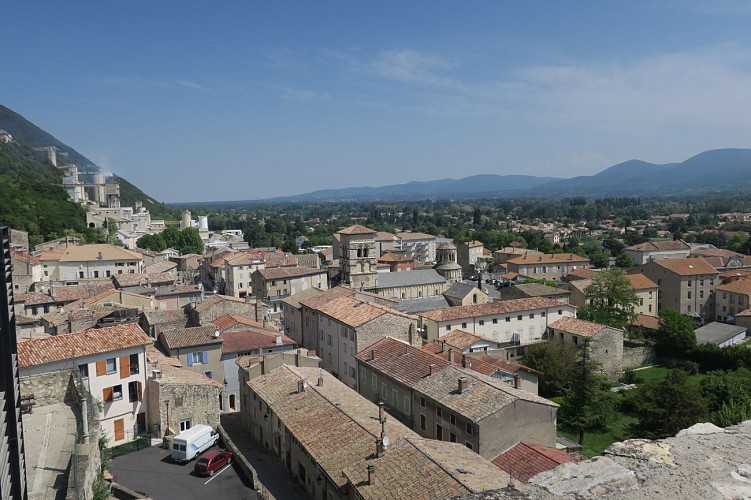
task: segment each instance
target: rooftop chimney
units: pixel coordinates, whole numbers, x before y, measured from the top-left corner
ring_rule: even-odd
[[[444,341],[440,341],[441,346],[440,347],[440,351],[441,353],[445,351],[445,343]]]
[[[375,483],[375,466],[373,465],[368,465],[367,467],[368,479],[367,484],[370,485],[374,485]]]
[[[521,389],[521,379],[519,375],[518,374],[514,374],[513,376],[514,388],[519,389]]]
[[[370,359],[371,361],[376,359],[376,353],[374,349],[373,348],[370,352]]]
[[[384,419],[384,404],[382,401],[378,403],[379,409],[379,421],[381,421],[381,423]]]
[[[468,379],[465,377],[459,377],[458,380],[458,392],[461,394],[467,389],[468,385]]]
[[[276,346],[280,346],[283,344],[282,339],[282,335],[280,334],[276,334],[275,337],[275,344]]]
[[[318,378],[317,384],[319,387],[323,387],[324,385],[324,380],[322,376]]]
[[[300,393],[304,392],[307,387],[307,383],[305,380],[302,380],[298,381],[298,393]]]
[[[452,364],[454,364],[454,351],[453,349],[449,349],[449,362]]]
[[[434,371],[434,370],[436,366],[435,364],[430,364],[429,367],[429,375],[433,375]]]

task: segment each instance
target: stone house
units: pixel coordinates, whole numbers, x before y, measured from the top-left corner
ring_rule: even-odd
[[[139,323],[143,330],[152,338],[156,340],[162,331],[183,328],[187,327],[188,319],[183,309],[173,309],[171,310],[145,310],[140,313],[139,318]]]
[[[239,254],[229,257],[224,260],[226,283],[224,293],[235,297],[242,298],[254,293],[253,284],[253,276],[256,271],[265,268],[266,264],[265,260],[258,254],[247,252],[243,252]]]
[[[311,345],[311,342],[304,338],[302,308],[301,301],[312,298],[325,292],[317,288],[311,288],[306,290],[282,299],[282,308],[283,328],[286,335],[295,340],[298,345],[305,346]]]
[[[322,361],[321,366],[339,378],[347,385],[353,388],[357,386],[357,363],[355,357],[361,350],[383,337],[388,336],[401,339],[415,345],[419,340],[416,330],[417,317],[410,315],[353,297],[344,296],[333,300],[318,308],[318,347],[317,352]]]
[[[212,295],[201,302],[192,304],[185,306],[185,311],[189,318],[189,324],[192,326],[204,325],[210,323],[215,319],[221,316],[228,314],[243,316],[258,321],[263,321],[263,317],[267,317],[267,308],[265,303],[259,299],[253,298],[240,299],[221,295]]]
[[[469,273],[475,270],[475,267],[478,261],[484,260],[484,244],[480,241],[474,240],[468,242],[462,243],[457,246],[457,260],[462,269],[465,273]]]
[[[155,289],[154,297],[155,299],[155,307],[164,310],[183,308],[191,304],[200,303],[203,299],[203,294],[202,285],[183,284],[181,285],[163,285]]]
[[[11,264],[13,268],[13,282],[14,292],[28,292],[34,283],[43,281],[42,266],[41,260],[27,251],[15,251],[11,253]]]
[[[151,339],[134,323],[87,330],[81,332],[30,340],[18,343],[18,362],[21,378],[50,373],[65,372],[65,378],[71,369],[77,369],[93,397],[101,401],[100,424],[111,445],[116,445],[133,439],[134,435],[146,431],[147,402],[144,396],[146,381],[146,346],[151,345]]]
[[[637,297],[638,303],[634,309],[635,314],[647,316],[657,317],[659,288],[657,284],[642,274],[628,274],[624,276],[629,282]],[[592,279],[579,279],[568,282],[568,286],[571,293],[570,299],[570,303],[578,308],[591,304],[591,298],[586,296],[585,290],[592,283]]]
[[[729,322],[734,320],[737,314],[751,307],[751,279],[744,279],[742,278],[717,286],[715,296],[715,321]]]
[[[430,342],[439,340],[443,336],[457,328],[497,342],[520,346],[541,341],[549,323],[563,316],[575,316],[575,307],[551,299],[541,298],[526,298],[482,304],[452,307],[419,313],[419,329],[425,339]]]
[[[474,304],[485,304],[491,301],[486,293],[478,287],[468,283],[458,282],[450,286],[443,294],[447,301],[449,306],[462,306]]]
[[[505,263],[509,260],[518,257],[526,255],[531,257],[534,256],[543,255],[543,252],[536,250],[523,248],[517,244],[519,242],[513,242],[510,246],[494,251],[492,255],[495,261],[501,264]]]
[[[280,313],[282,309],[281,299],[311,288],[316,288],[324,290],[328,289],[328,278],[327,271],[323,270],[305,267],[277,267],[257,270],[252,274],[253,288],[253,294],[258,299],[264,300],[268,303],[270,313],[275,314]]]
[[[693,317],[698,321],[705,322],[711,321],[715,317],[714,298],[719,272],[702,258],[672,258],[653,260],[628,270],[626,274],[642,274],[659,286],[657,312],[664,308],[671,309]]]
[[[569,272],[579,269],[587,269],[591,266],[589,258],[570,253],[562,253],[560,254],[543,254],[534,256],[526,254],[521,256],[510,259],[506,262],[507,271],[515,273],[524,278],[529,278],[549,280],[563,280]]]
[[[178,359],[187,369],[206,376],[223,384],[225,379],[224,366],[221,359],[222,355],[222,341],[219,330],[212,324],[204,326],[174,329],[161,331],[157,340],[167,356]]]
[[[195,372],[184,369],[182,364],[178,359],[168,357],[152,346],[148,346],[146,353],[148,362],[147,367],[148,430],[156,438],[171,434],[175,435],[197,424],[204,424],[216,428],[219,424],[221,383]]]
[[[588,357],[600,365],[600,370],[611,380],[618,380],[623,373],[623,342],[624,332],[619,329],[600,324],[569,317],[559,319],[549,325],[548,338],[552,341],[557,341],[571,344],[588,349]]]
[[[283,464],[292,477],[310,497],[337,500],[348,498],[393,498],[399,492],[411,498],[445,498],[504,486],[508,481],[508,476],[478,456],[460,450],[461,446],[449,443],[435,443],[420,439],[412,430],[395,420],[386,420],[383,411],[329,374],[316,368],[306,368],[284,365],[247,383],[252,404],[247,405],[250,436]],[[474,471],[471,479],[459,482],[455,475],[459,461],[462,468]],[[389,438],[389,446],[383,446],[385,436]],[[369,470],[370,478],[364,480]]]
[[[678,258],[683,259],[688,258],[691,251],[691,246],[682,240],[674,241],[650,241],[626,247],[624,251],[633,261],[635,265],[642,265],[653,260]]]
[[[518,442],[522,441],[554,447],[556,442],[556,419],[558,405],[548,400],[508,385],[501,381],[465,368],[450,366],[419,381],[413,388],[414,430],[422,436],[431,439],[460,443],[484,457],[492,459]]]
[[[55,266],[48,278],[52,280],[71,280],[91,278],[101,278],[114,276],[121,274],[141,273],[143,257],[138,253],[108,244],[89,244],[78,246],[68,246],[57,261]]]

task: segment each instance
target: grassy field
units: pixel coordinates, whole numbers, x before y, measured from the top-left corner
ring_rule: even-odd
[[[659,366],[655,366],[638,370],[635,371],[637,378],[637,385],[651,380],[660,380],[665,378],[669,370],[668,368]],[[698,372],[697,374],[689,376],[689,381],[694,384],[698,385],[705,375]]]

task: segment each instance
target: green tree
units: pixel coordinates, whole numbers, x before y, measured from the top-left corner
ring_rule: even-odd
[[[615,394],[610,391],[610,386],[605,376],[601,374],[596,363],[592,362],[588,355],[590,346],[586,344],[580,351],[578,359],[573,366],[565,396],[560,408],[559,414],[562,423],[579,433],[579,444],[584,445],[586,433],[608,429],[616,419],[617,415]]]
[[[659,439],[673,436],[679,431],[699,422],[706,421],[708,415],[707,402],[702,396],[700,388],[688,382],[688,374],[682,370],[671,370],[665,379],[650,381],[635,389],[629,398],[631,405],[631,412],[639,420],[629,428],[634,436],[652,439]]]
[[[567,344],[559,342],[542,342],[527,347],[524,362],[526,366],[542,372],[539,381],[539,391],[542,396],[547,397],[559,396],[563,394],[566,386],[571,378],[572,371],[577,359],[577,348],[571,344]]]
[[[657,338],[656,347],[658,354],[665,356],[670,356],[683,357],[693,349],[696,345],[695,324],[692,318],[677,311],[669,309],[663,309],[660,313],[660,327],[657,333]]]
[[[709,372],[706,377],[702,380],[700,385],[702,393],[707,401],[709,410],[713,412],[719,410],[723,404],[732,402],[737,403],[751,399],[751,371],[746,368],[741,368],[731,371],[722,371],[718,370]]]
[[[199,233],[195,228],[185,228],[180,233],[176,248],[180,253],[185,254],[192,253],[202,255],[204,251],[204,245]]]
[[[595,274],[590,285],[586,287],[584,291],[589,303],[579,309],[577,316],[583,319],[603,324],[617,328],[623,328],[635,318],[635,308],[639,304],[639,300],[629,280],[621,269],[611,269],[601,271]]]
[[[615,264],[618,268],[627,269],[633,267],[634,265],[633,259],[627,254],[625,252],[621,252],[616,256],[615,260]]]

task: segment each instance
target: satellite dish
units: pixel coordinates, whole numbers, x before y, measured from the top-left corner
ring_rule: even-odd
[[[390,443],[390,441],[388,437],[386,436],[384,436],[382,440],[382,444],[385,449]]]

